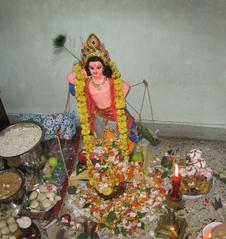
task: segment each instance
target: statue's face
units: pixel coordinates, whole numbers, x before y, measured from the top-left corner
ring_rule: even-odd
[[[103,72],[104,68],[101,62],[97,61],[95,62],[90,62],[89,64],[89,68],[91,75],[92,76],[96,78],[102,78],[103,76]]]

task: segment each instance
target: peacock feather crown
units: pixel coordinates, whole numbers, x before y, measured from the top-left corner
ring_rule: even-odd
[[[85,64],[87,64],[86,63],[90,57],[95,56],[97,56],[101,58],[105,64],[108,64],[110,60],[110,57],[108,52],[105,48],[104,46],[100,41],[98,37],[94,34],[90,34],[87,40],[84,44],[84,48],[81,50],[82,54],[82,59]]]

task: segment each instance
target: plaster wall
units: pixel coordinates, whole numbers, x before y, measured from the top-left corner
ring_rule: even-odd
[[[145,79],[149,85],[154,117],[155,122],[196,125],[226,128],[226,79],[226,0],[220,0],[101,0],[0,0],[0,83],[1,97],[6,109],[9,114],[25,113],[51,113],[63,111],[67,95],[66,74],[72,70],[75,59],[66,53],[58,55],[53,55],[52,39],[60,33],[66,34],[68,38],[67,45],[74,53],[80,57],[81,42],[85,40],[90,33],[95,33],[103,42],[121,71],[122,77],[132,85]],[[128,100],[139,112],[144,88],[141,85],[131,89]],[[142,116],[143,121],[149,122],[152,118],[148,101],[146,96]],[[137,118],[136,112],[130,110],[133,115]],[[70,108],[76,108],[75,102]]]

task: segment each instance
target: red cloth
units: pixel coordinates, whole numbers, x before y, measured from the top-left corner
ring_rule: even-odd
[[[85,92],[87,100],[87,109],[89,117],[90,123],[90,127],[93,132],[95,129],[94,122],[96,114],[97,114],[109,120],[113,121],[117,121],[117,116],[115,102],[115,92],[114,83],[112,78],[109,78],[109,81],[111,93],[111,107],[104,109],[100,109],[96,106],[94,101],[89,90],[89,86],[90,80],[88,79],[86,83],[85,90]],[[128,130],[130,129],[134,120],[133,118],[126,109],[125,109],[127,120],[127,126]]]

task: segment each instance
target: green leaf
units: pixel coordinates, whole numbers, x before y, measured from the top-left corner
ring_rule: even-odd
[[[105,159],[108,158],[109,155],[106,153],[103,154],[103,155]]]
[[[88,239],[90,235],[89,233],[80,233],[82,234],[78,235],[77,239]]]
[[[78,162],[77,166],[76,167],[76,174],[79,175],[77,174],[81,173],[87,169],[87,166],[86,165],[81,163],[82,162]]]
[[[138,211],[137,214],[138,219],[139,218],[143,218],[146,214],[146,212],[142,212],[144,213]]]
[[[121,227],[121,232],[123,235],[124,236],[128,235],[127,234],[127,232],[125,228]]]
[[[138,122],[136,123],[138,128],[142,133],[144,138],[151,142],[153,141],[153,136],[148,129],[143,126],[140,122]]]
[[[92,239],[100,239],[100,238],[97,232],[91,232],[90,236],[91,238]]]
[[[169,174],[168,171],[164,171],[161,176],[162,179],[166,178],[168,175]]]
[[[141,222],[141,227],[140,228],[144,230],[145,230],[145,226],[144,222]]]
[[[103,223],[100,223],[98,224],[100,228],[107,228],[108,226],[107,225]]]
[[[161,166],[165,168],[172,169],[173,165],[173,162],[169,160],[167,160],[169,159],[165,156],[164,155],[161,161]]]
[[[131,204],[127,202],[127,204],[126,202],[123,206],[127,208],[131,208]]]
[[[100,160],[95,158],[93,158],[91,160],[94,167],[98,162],[99,164]]]
[[[114,231],[115,231],[115,234],[120,234],[120,230],[117,226]]]
[[[116,147],[117,145],[115,141],[112,141],[112,147]]]
[[[102,173],[106,171],[107,169],[108,171],[108,167],[104,167],[106,168],[101,168],[99,171]]]
[[[112,211],[108,214],[107,218],[108,222],[112,223],[113,222],[115,221],[116,217],[116,215],[114,211]]]
[[[172,161],[168,161],[168,169],[172,169],[173,165],[173,162]]]
[[[165,168],[169,167],[168,166],[168,162],[169,162],[166,156],[164,156],[161,161],[161,166]]]
[[[83,207],[83,208],[87,208],[91,205],[93,204],[90,203],[86,203]]]

